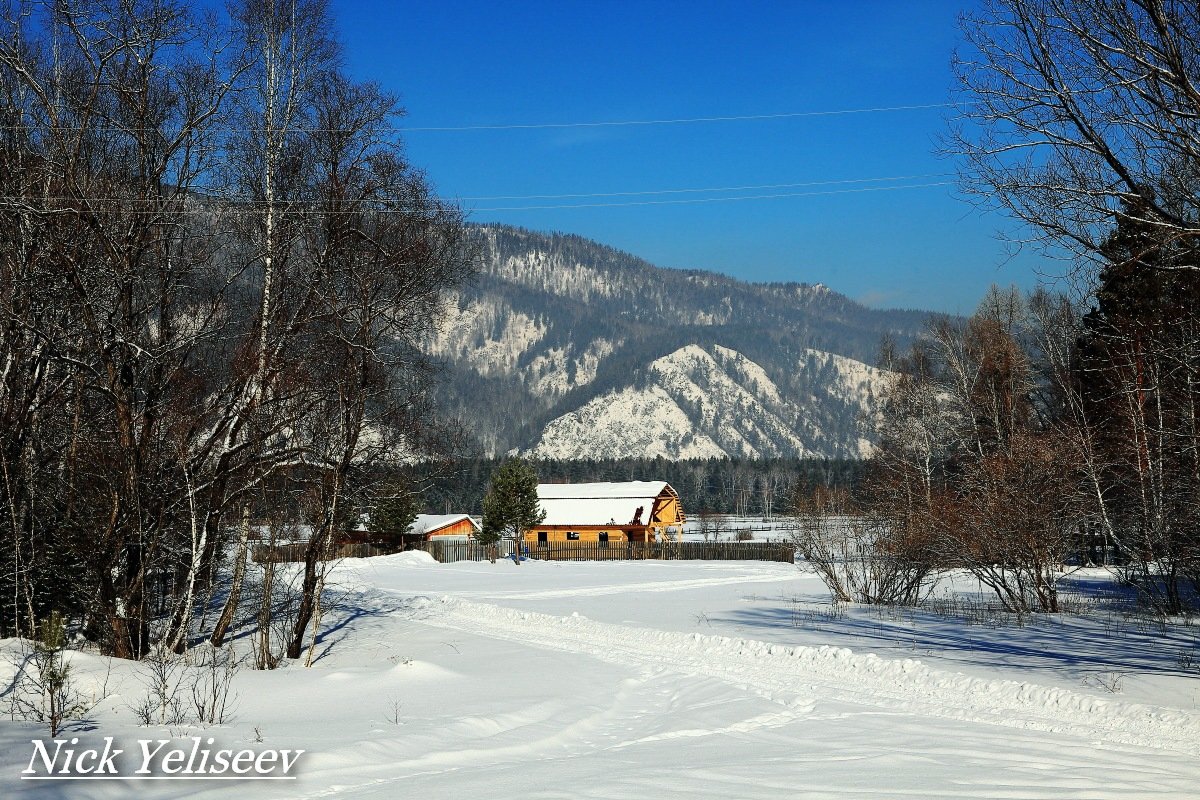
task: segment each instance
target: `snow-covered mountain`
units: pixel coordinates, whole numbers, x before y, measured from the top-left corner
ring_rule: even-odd
[[[858,458],[868,450],[858,421],[870,408],[885,375],[869,365],[884,334],[901,345],[918,333],[927,316],[921,312],[869,310],[819,284],[749,284],[716,273],[658,268],[627,254],[578,237],[536,233],[507,227],[479,226],[474,235],[482,257],[478,282],[453,298],[429,350],[450,366],[442,401],[465,422],[484,453],[524,452],[543,457],[580,458],[643,456],[672,458],[809,456]]]
[[[843,406],[845,419],[856,419],[869,412],[870,402],[885,373],[855,360],[809,349],[806,366],[832,367],[829,381],[813,388],[824,396],[787,397],[759,365],[734,350],[715,344],[708,349],[692,344],[649,363],[650,383],[642,388],[628,387],[608,392],[549,422],[530,454],[542,458],[618,458],[642,456],[681,459],[718,457],[751,458],[790,456],[866,455],[869,441],[829,436],[819,423],[809,418],[808,408]]]

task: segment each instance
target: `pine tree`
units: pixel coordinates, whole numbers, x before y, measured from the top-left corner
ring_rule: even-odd
[[[538,476],[532,465],[523,459],[516,458],[504,462],[492,473],[487,492],[483,499],[483,528],[477,539],[488,547],[493,563],[495,559],[495,545],[504,538],[510,538],[514,544],[514,563],[520,564],[521,547],[525,531],[540,523],[546,515],[540,507],[537,494]]]
[[[399,549],[403,536],[412,525],[420,509],[418,497],[402,487],[393,487],[377,500],[370,514],[370,543],[388,549]]]

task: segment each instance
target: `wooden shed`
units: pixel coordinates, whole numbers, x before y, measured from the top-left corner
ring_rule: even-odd
[[[620,483],[538,484],[539,502],[546,515],[542,523],[526,532],[526,543],[531,547],[552,542],[584,541],[589,542],[643,542],[679,539],[685,519],[678,494],[668,483],[661,481],[634,481]]]
[[[437,515],[419,514],[405,531],[397,535],[392,532],[379,532],[373,531],[369,514],[362,514],[356,522],[355,526],[338,537],[338,544],[369,544],[387,551],[413,548],[431,540],[465,540],[471,538],[481,530],[479,524],[467,514]]]
[[[471,517],[465,514],[449,515],[437,515],[419,514],[408,530],[407,535],[418,541],[460,539],[464,540],[472,537],[482,529]]]

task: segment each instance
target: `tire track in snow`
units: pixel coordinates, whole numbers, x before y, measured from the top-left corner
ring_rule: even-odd
[[[719,636],[650,630],[594,621],[577,615],[562,617],[445,597],[438,600],[417,598],[412,617],[421,624],[554,650],[584,654],[625,667],[679,672],[714,678],[772,699],[782,695],[831,700],[916,715],[1072,735],[1080,738],[1195,754],[1200,745],[1200,714],[1111,700],[1068,690],[1009,680],[990,680],[934,669],[914,659],[888,660],[838,647],[796,647]]]
[[[527,765],[562,763],[655,742],[741,734],[783,727],[810,716],[814,705],[794,702],[784,709],[751,715],[721,727],[670,729],[627,738],[634,726],[665,719],[677,694],[675,687],[659,687],[655,671],[645,670],[639,677],[621,679],[614,694],[605,696],[603,705],[578,707],[574,702],[546,703],[541,711],[529,712],[528,708],[491,715],[462,718],[444,729],[455,748],[426,748],[425,743],[410,743],[404,750],[419,750],[413,757],[397,758],[393,742],[366,742],[354,747],[355,781],[346,782],[346,754],[334,753],[331,764],[309,763],[305,778],[317,781],[328,778],[331,783],[288,800],[309,800],[348,795],[397,796],[388,787],[417,779],[451,775],[463,771],[487,770],[516,763]],[[524,730],[553,719],[556,723],[550,729],[528,734]],[[646,689],[656,686],[661,690],[647,702]]]
[[[591,597],[638,592],[658,593],[710,588],[715,586],[758,583],[778,583],[796,580],[794,574],[773,574],[759,575],[752,574],[720,578],[615,584],[534,591],[486,592],[464,591],[458,596],[508,600],[549,599],[571,597]]]

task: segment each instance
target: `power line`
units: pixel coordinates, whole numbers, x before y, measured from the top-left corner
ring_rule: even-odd
[[[504,124],[486,125],[401,127],[397,130],[413,132],[440,132],[572,128],[663,125],[740,121],[752,121],[878,113],[953,107],[952,103],[937,103],[849,109],[706,117],[582,122]]]
[[[807,192],[783,193],[728,197],[647,201],[636,201],[613,203],[570,204],[483,208],[471,209],[475,212],[516,211],[603,208],[639,206],[695,204],[790,198],[884,191],[891,191],[953,185],[954,181],[935,182],[898,186],[887,186]]]
[[[719,203],[821,196],[882,191],[895,191],[953,185],[953,181],[933,182],[893,186],[864,187],[860,188],[722,197],[578,204],[556,204],[470,209],[476,212],[581,209]],[[99,213],[116,213],[122,215],[142,214],[170,216],[182,214],[202,214],[218,216],[261,214],[261,210],[240,203],[233,207],[211,208],[178,208],[147,210],[125,209],[108,212],[102,209]],[[21,205],[35,213],[65,213],[80,212],[84,209],[62,208],[43,209],[30,207],[24,198],[0,198],[1,205]],[[369,213],[382,214],[407,214],[430,215],[436,213],[428,209],[376,208]],[[293,214],[309,214],[322,213],[322,209],[313,207],[313,201],[296,203],[286,212]],[[74,200],[74,202],[119,202],[127,199],[93,199],[87,200]],[[29,198],[31,202],[48,198]],[[280,203],[283,208],[290,204]]]
[[[399,132],[460,132],[502,130],[526,130],[665,125],[746,121],[756,121],[882,113],[955,107],[953,103],[934,103],[862,108],[701,117],[570,122],[514,123],[453,126],[372,126],[371,130],[378,133]],[[68,126],[0,125],[0,130],[38,130],[47,129],[61,131],[117,131],[129,133],[159,132],[159,128],[141,128],[126,126]],[[307,133],[348,132],[342,128],[327,128],[297,126],[277,129],[278,133]],[[263,128],[195,128],[197,134],[224,133],[267,133]]]
[[[470,196],[450,198],[436,198],[443,202],[591,198],[664,195],[687,193],[710,193],[759,190],[890,182],[950,177],[956,173],[943,173],[798,182],[717,187],[622,191],[610,192],[492,196]],[[8,203],[26,201],[68,203],[99,203],[110,202],[151,203],[158,202],[167,204],[179,201],[179,196],[158,198],[43,196],[20,198],[10,196],[0,198],[0,202]],[[200,199],[230,203],[242,208],[268,206],[268,201],[245,198],[234,195],[192,190],[187,196]],[[343,205],[366,204],[380,204],[396,201],[383,198],[342,198],[335,202]],[[276,206],[325,202],[319,198],[300,198],[298,199],[273,201]]]
[[[883,182],[948,177],[956,173],[934,173],[917,175],[802,182],[703,188],[690,188],[592,193],[545,194],[497,196],[477,196],[459,197],[458,200],[469,201],[556,199],[631,196],[660,195],[667,194],[717,192],[791,188],[810,186],[841,185],[849,184]]]

